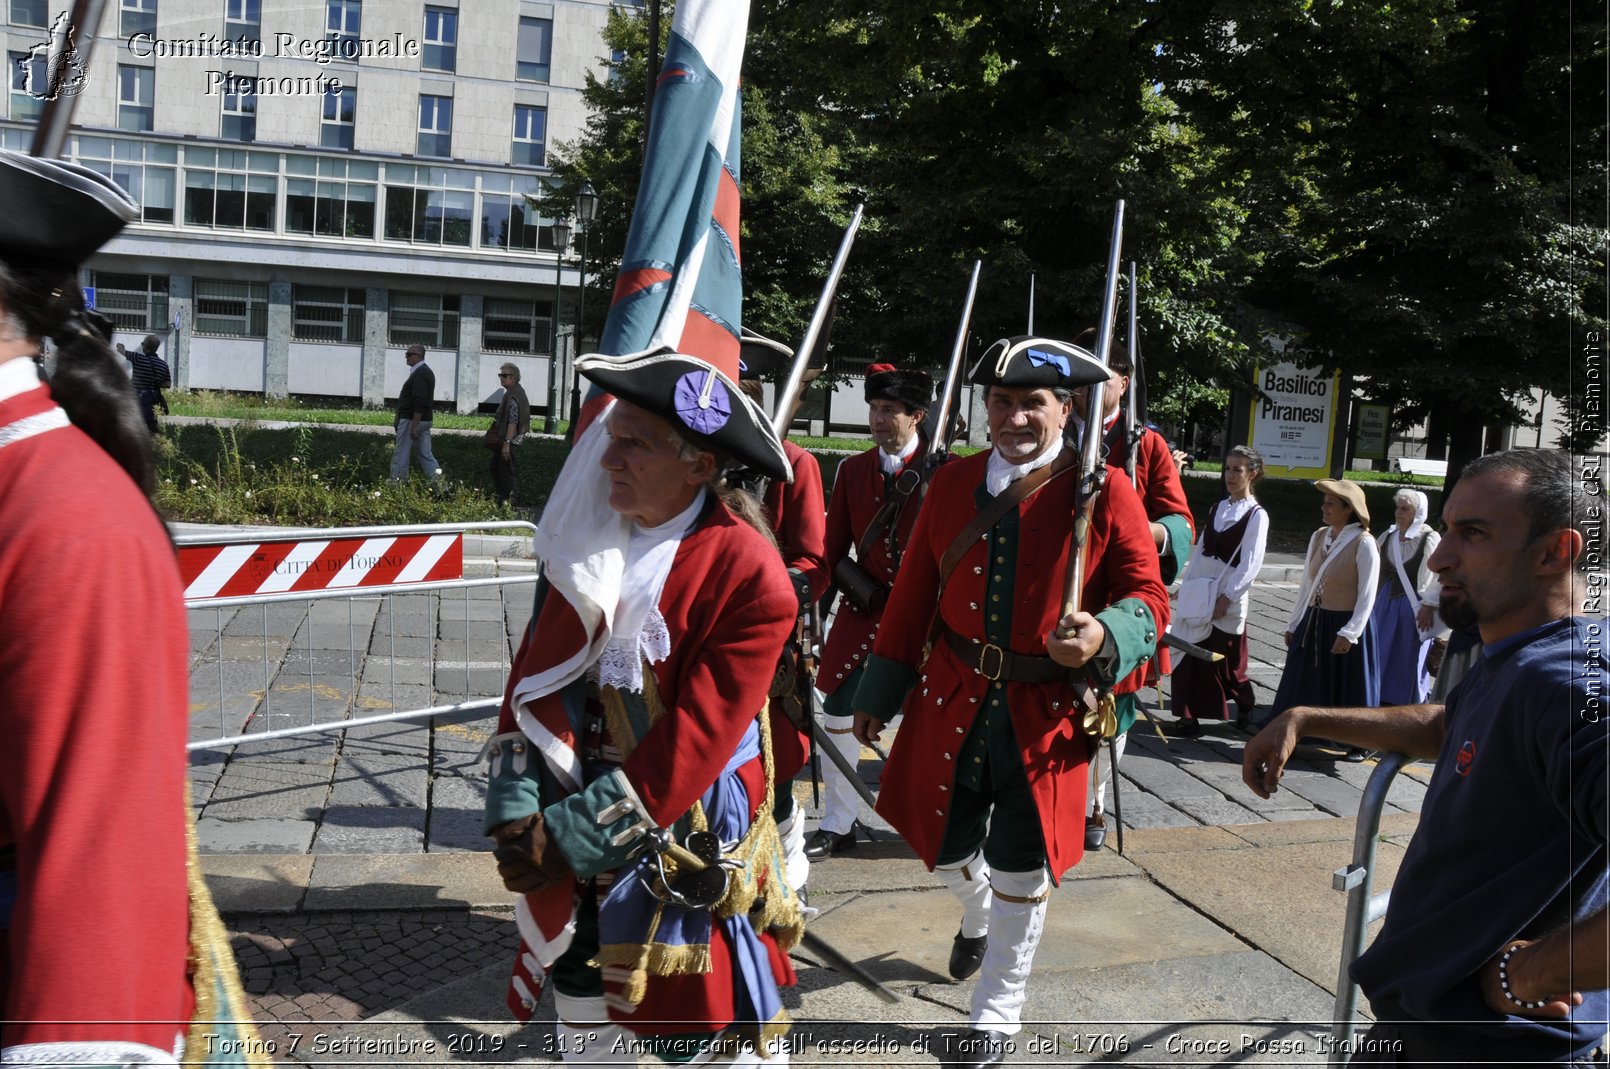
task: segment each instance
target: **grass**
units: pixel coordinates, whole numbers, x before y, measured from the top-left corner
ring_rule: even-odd
[[[394,426],[395,414],[394,407],[325,407],[291,398],[267,398],[261,395],[202,390],[189,391],[164,391],[173,415],[261,422],[273,421],[327,424]],[[484,429],[490,422],[489,416],[482,414],[463,415],[453,412],[437,410],[432,419],[435,429]]]

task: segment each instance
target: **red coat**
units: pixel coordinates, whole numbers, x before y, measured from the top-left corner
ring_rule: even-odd
[[[179,572],[170,542],[153,510],[125,473],[77,428],[61,426],[0,446],[0,734],[0,847],[15,848],[17,895],[8,926],[0,920],[0,1034],[5,1045],[136,1043],[170,1054],[194,1006],[187,970],[189,928],[185,845],[189,644]],[[0,427],[13,428],[26,418],[65,420],[43,387],[0,401]]]
[[[814,455],[785,439],[781,444],[795,474],[792,483],[771,480],[762,505],[770,519],[787,567],[799,570],[810,582],[812,599],[819,599],[827,590],[830,576],[825,563],[824,536],[825,525],[824,500],[820,467]],[[809,737],[797,729],[782,712],[774,708],[772,715],[774,765],[778,784],[786,784],[803,768],[809,756]]]
[[[883,505],[885,497],[885,480],[879,463],[880,450],[876,447],[842,461],[838,470],[827,515],[826,560],[830,571],[840,560],[849,557]],[[863,614],[841,597],[831,630],[824,646],[817,688],[825,695],[830,695],[864,662],[870,651],[884,612]],[[859,563],[875,579],[892,584],[896,569],[882,537]],[[896,527],[899,545],[909,547],[922,500],[914,496],[903,506]],[[909,460],[914,464],[922,462],[921,445]]]
[[[1184,545],[1172,544],[1170,551],[1177,566],[1170,567],[1173,572],[1180,571],[1194,541],[1195,531],[1190,505],[1183,489],[1179,468],[1165,439],[1151,428],[1143,428],[1137,451],[1134,487],[1142,502],[1149,521],[1158,522],[1170,515],[1181,517],[1191,534]],[[1127,456],[1124,421],[1121,417],[1107,433],[1108,459],[1122,470]],[[1171,657],[1168,648],[1160,646],[1144,677],[1146,684],[1153,685],[1171,670]]]
[[[982,539],[962,557],[939,597],[939,559],[976,514],[975,489],[983,482],[987,452],[947,464],[935,477],[886,610],[888,624],[877,634],[877,655],[921,672],[904,703],[905,718],[884,771],[877,809],[904,836],[931,869],[937,859],[956,780],[955,760],[989,684],[984,677],[961,663],[945,641],[936,641],[924,663],[936,598],[942,622],[965,638],[984,638],[988,544]],[[1083,851],[1087,748],[1069,684],[1008,684],[1009,713],[1040,818],[1050,871],[1055,879],[1080,860]],[[1109,609],[1102,620],[1132,664],[1138,651],[1124,646],[1145,634],[1154,642],[1168,621],[1169,599],[1158,572],[1156,550],[1141,503],[1121,471],[1108,467],[1106,488],[1093,511],[1083,603],[1089,610],[1104,609],[1123,599],[1137,599],[1151,615],[1149,620],[1135,617],[1132,609]],[[1046,655],[1045,636],[1059,619],[1078,475],[1070,471],[1020,503],[1010,649],[1018,654]],[[1136,689],[1133,676],[1115,689]]]

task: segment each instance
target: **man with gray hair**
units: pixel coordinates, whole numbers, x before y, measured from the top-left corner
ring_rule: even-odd
[[[1484,656],[1441,704],[1339,709],[1297,706],[1276,717],[1244,750],[1243,780],[1259,797],[1270,797],[1299,738],[1312,734],[1371,749],[1436,759],[1416,833],[1406,850],[1381,933],[1351,969],[1378,1022],[1356,1044],[1350,1065],[1602,1063],[1610,1004],[1610,954],[1607,777],[1610,767],[1603,702],[1610,676],[1602,611],[1584,616],[1586,594],[1600,578],[1585,571],[1589,562],[1601,562],[1605,502],[1597,461],[1548,450],[1519,450],[1485,456],[1467,466],[1441,510],[1446,533],[1428,561],[1440,584],[1439,615],[1453,627],[1479,626]]]
[[[435,385],[434,374],[425,361],[426,351],[423,345],[415,343],[408,346],[404,355],[410,371],[399,393],[395,420],[396,438],[390,472],[391,481],[400,482],[406,477],[411,452],[417,452],[419,466],[428,480],[437,481],[441,479],[441,470],[431,450],[430,437]]]

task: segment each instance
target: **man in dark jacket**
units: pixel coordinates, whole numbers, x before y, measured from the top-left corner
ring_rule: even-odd
[[[395,421],[396,439],[390,472],[392,481],[402,481],[406,476],[411,453],[417,451],[419,465],[426,478],[435,481],[441,478],[441,470],[431,450],[430,440],[435,384],[433,372],[425,362],[425,347],[415,342],[406,349],[405,358],[411,370],[399,393]]]

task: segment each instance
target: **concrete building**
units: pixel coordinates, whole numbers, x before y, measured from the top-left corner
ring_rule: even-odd
[[[548,176],[548,145],[580,135],[586,116],[581,91],[587,71],[602,71],[607,0],[110,0],[82,80],[68,157],[116,179],[141,205],[142,217],[87,265],[82,282],[131,347],[150,332],[161,337],[178,386],[351,398],[378,405],[395,396],[406,371],[402,350],[415,341],[428,346],[440,401],[469,412],[496,392],[499,363],[518,363],[534,403],[543,404],[558,281],[561,323],[572,320],[579,278],[575,253],[555,248],[552,224],[527,204]],[[68,0],[5,0],[3,33],[11,74],[0,144],[26,152],[47,80],[51,35],[64,29]]]

